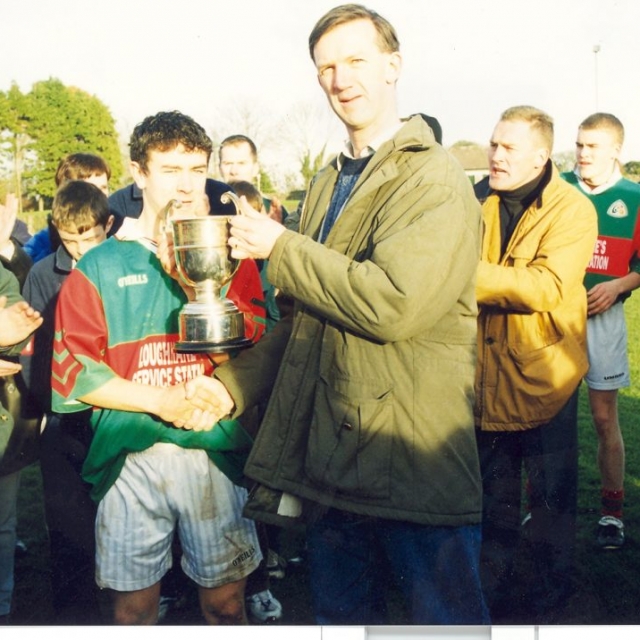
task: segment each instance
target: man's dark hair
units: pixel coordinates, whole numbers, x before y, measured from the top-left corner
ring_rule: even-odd
[[[51,220],[56,229],[73,231],[82,234],[99,225],[105,228],[111,215],[107,197],[103,191],[93,184],[82,180],[73,180],[62,185],[57,192],[53,202]]]
[[[219,150],[219,157],[223,149],[224,148],[230,146],[237,146],[241,144],[246,143],[250,148],[253,159],[257,162],[258,156],[257,148],[255,144],[248,136],[241,134],[234,134],[226,138],[220,143]]]
[[[141,170],[146,172],[150,151],[169,151],[182,144],[188,152],[197,151],[202,151],[206,153],[208,163],[212,150],[212,141],[201,126],[191,118],[177,111],[161,112],[146,118],[134,128],[130,141],[130,159],[138,164]]]
[[[67,156],[60,161],[57,168],[55,176],[55,183],[57,187],[71,180],[85,180],[95,175],[100,175],[105,174],[108,181],[111,176],[111,171],[107,162],[101,157],[97,155],[86,153],[74,153]]]
[[[358,4],[346,4],[333,8],[318,20],[309,37],[309,50],[311,57],[315,62],[314,50],[321,37],[334,28],[356,20],[368,20],[372,22],[378,35],[378,44],[381,51],[387,53],[399,51],[400,46],[397,34],[393,26],[384,18],[374,11]]]

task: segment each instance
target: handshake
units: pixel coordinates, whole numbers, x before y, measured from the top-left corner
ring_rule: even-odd
[[[183,384],[159,389],[161,393],[161,400],[157,415],[163,420],[172,424],[178,428],[197,431],[204,431],[212,429],[217,422],[230,414],[234,407],[234,402],[224,385],[216,379],[201,375]]]

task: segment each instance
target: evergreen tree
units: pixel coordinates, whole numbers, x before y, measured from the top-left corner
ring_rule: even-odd
[[[7,93],[0,92],[0,157],[12,170],[16,192],[21,196],[24,192],[51,200],[55,193],[54,175],[60,159],[71,153],[83,152],[101,155],[109,164],[112,171],[112,183],[118,184],[123,173],[123,168],[115,122],[108,109],[99,99],[78,88],[65,86],[60,80],[52,79],[35,83],[28,94],[22,94],[15,83]]]

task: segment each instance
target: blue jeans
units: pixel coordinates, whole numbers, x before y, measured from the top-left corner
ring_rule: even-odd
[[[472,625],[490,624],[481,589],[479,570],[481,539],[481,526],[435,527],[394,520],[366,517],[332,509],[310,528],[308,546],[312,594],[317,624],[371,625],[395,623],[387,620],[385,598],[387,586],[395,579],[404,596],[412,624]]]

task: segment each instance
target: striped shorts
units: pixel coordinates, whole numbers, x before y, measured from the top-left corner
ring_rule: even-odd
[[[204,450],[182,448],[172,444],[158,443],[141,452],[128,454],[120,475],[99,504],[96,522],[96,581],[99,587],[123,591],[144,589],[158,582],[172,565],[172,544],[174,532],[177,528],[183,554],[181,564],[185,574],[202,587],[213,588],[242,579],[257,567],[262,557],[253,521],[240,516],[247,496],[246,490],[234,485],[211,461]]]

